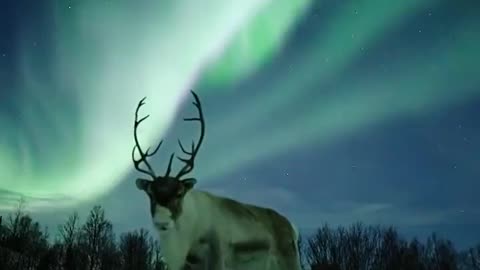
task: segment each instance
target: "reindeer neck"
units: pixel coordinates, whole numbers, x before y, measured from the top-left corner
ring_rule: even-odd
[[[212,219],[210,216],[214,210],[211,204],[211,199],[208,193],[197,189],[193,189],[185,195],[182,214],[178,220],[178,232],[187,234],[193,239],[201,237],[208,231],[210,231],[212,226]]]
[[[197,223],[198,217],[198,212],[197,208],[199,207],[199,201],[197,192],[194,190],[190,190],[185,196],[183,200],[182,213],[178,218],[176,222],[176,226],[178,233],[182,234],[186,234],[188,235],[192,234],[193,224]]]

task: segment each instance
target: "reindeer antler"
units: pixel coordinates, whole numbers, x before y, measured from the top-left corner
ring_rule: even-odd
[[[153,152],[149,153],[150,148],[147,148],[146,152],[143,151],[140,145],[137,134],[137,129],[141,122],[147,119],[150,115],[145,116],[139,120],[138,115],[140,109],[145,103],[146,96],[140,100],[137,107],[135,112],[134,131],[134,135],[135,145],[132,151],[132,158],[134,165],[137,170],[150,176],[154,179],[157,177],[153,169],[146,158],[153,156],[159,149],[163,142],[163,140],[161,140]],[[140,155],[140,159],[135,159],[135,151],[137,148]],[[147,166],[147,170],[141,168],[140,166],[142,162]]]
[[[191,121],[198,121],[200,124],[200,134],[198,142],[196,145],[192,140],[191,151],[187,151],[182,144],[180,140],[177,141],[183,153],[189,156],[189,158],[184,158],[178,157],[176,158],[185,163],[184,167],[179,171],[175,178],[179,179],[193,170],[194,166],[194,161],[200,147],[203,141],[204,136],[205,132],[205,123],[202,110],[201,104],[199,98],[195,92],[191,91],[192,95],[193,95],[195,100],[192,104],[197,108],[199,116],[195,118],[184,118],[184,121],[190,122]]]
[[[139,110],[145,103],[146,96],[139,102],[135,112],[134,133],[135,146],[133,147],[132,154],[132,159],[137,170],[150,176],[155,180],[158,178],[148,161],[147,158],[153,156],[159,149],[163,142],[162,139],[153,152],[149,153],[150,147],[144,152],[142,149],[138,140],[137,129],[141,122],[142,122],[150,116],[148,115],[138,120],[138,114]],[[196,121],[200,122],[201,127],[199,140],[196,145],[192,140],[191,150],[187,151],[179,139],[178,143],[183,153],[189,156],[189,158],[176,157],[185,164],[175,177],[178,180],[193,170],[194,166],[194,160],[203,141],[205,130],[205,123],[200,100],[195,92],[191,91],[195,101],[191,103],[198,109],[199,116],[194,118],[184,118],[184,121],[188,122],[192,121]],[[173,160],[174,154],[173,152],[170,157],[166,173],[164,177],[168,177],[171,172],[171,168]],[[137,148],[140,155],[140,159],[135,159],[135,151]],[[147,170],[140,168],[142,161],[147,168]]]

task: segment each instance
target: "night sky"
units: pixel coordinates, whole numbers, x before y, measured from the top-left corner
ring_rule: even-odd
[[[164,145],[154,160],[156,172],[164,172],[171,151],[179,151],[177,137],[189,143],[199,132],[194,125],[182,123],[181,118],[195,114],[191,101],[190,88],[199,93],[206,119],[206,138],[198,156],[193,174],[198,180],[198,188],[247,202],[275,208],[289,217],[306,233],[323,224],[346,225],[359,221],[369,224],[396,225],[404,235],[423,237],[433,230],[453,240],[457,246],[463,247],[480,241],[480,121],[476,119],[480,114],[480,5],[472,0],[443,1],[425,0],[386,1],[382,0],[321,1],[317,0],[166,1],[88,0],[43,1],[1,0],[0,5],[0,213],[9,212],[22,197],[35,219],[53,228],[75,210],[84,216],[93,205],[102,204],[118,232],[141,227],[151,228],[147,196],[135,188],[134,179],[140,175],[134,171],[130,155],[133,144],[133,120],[135,107],[142,97],[147,96],[143,112],[152,116],[142,124],[140,135],[143,145],[153,145],[163,137]]]

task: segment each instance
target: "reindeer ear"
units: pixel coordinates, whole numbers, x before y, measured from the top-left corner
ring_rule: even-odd
[[[186,191],[187,191],[193,188],[197,181],[196,179],[192,178],[189,178],[182,180],[182,182],[184,186]]]
[[[140,178],[136,180],[136,185],[139,190],[147,191],[151,181],[150,181],[144,179],[140,179]]]

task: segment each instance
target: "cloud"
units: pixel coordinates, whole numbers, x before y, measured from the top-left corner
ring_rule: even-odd
[[[36,211],[41,209],[45,211],[55,211],[59,206],[72,201],[72,199],[67,196],[63,195],[58,195],[45,197],[35,196],[28,195],[10,190],[4,189],[0,189],[0,210],[12,210],[12,206],[17,205],[23,202],[25,210],[30,211]]]
[[[418,209],[382,202],[366,203],[368,202],[351,202],[342,201],[338,202],[331,202],[332,207],[322,207],[317,204],[309,206],[305,205],[298,211],[291,213],[292,218],[294,219],[305,228],[310,229],[316,228],[326,223],[333,226],[348,225],[359,221],[366,224],[371,224],[394,225],[397,227],[407,227],[434,226],[440,224],[458,224],[458,217],[466,212],[453,209]],[[476,223],[472,219],[471,223]]]

